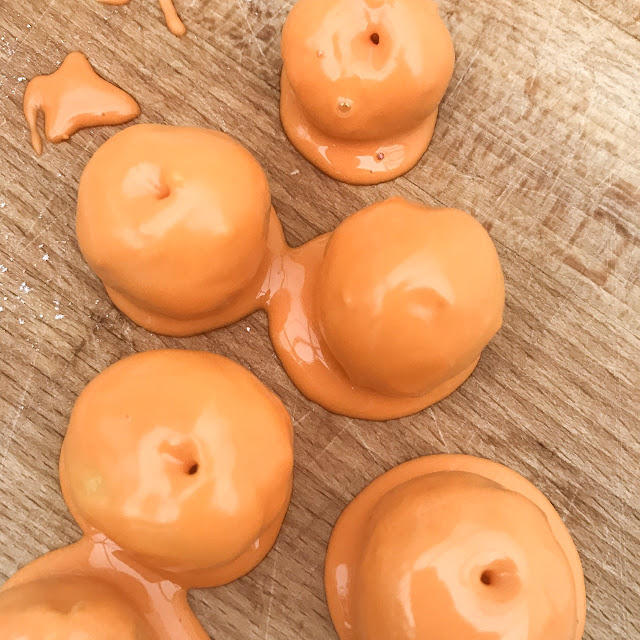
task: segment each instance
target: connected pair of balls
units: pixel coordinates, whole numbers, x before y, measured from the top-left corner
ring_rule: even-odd
[[[497,252],[487,232],[472,216],[456,209],[434,209],[394,197],[349,216],[335,231],[293,250],[287,245],[271,203],[268,182],[260,166],[247,150],[224,134],[200,129],[138,124],[118,134],[99,148],[88,164],[80,181],[77,216],[77,236],[83,255],[104,284],[113,302],[135,322],[154,332],[180,336],[204,332],[236,321],[259,308],[269,313],[272,340],[289,375],[306,396],[334,412],[369,419],[386,419],[414,413],[448,395],[471,374],[485,346],[501,326],[504,303],[504,283]]]

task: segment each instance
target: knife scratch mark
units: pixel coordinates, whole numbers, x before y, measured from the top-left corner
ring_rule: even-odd
[[[27,29],[27,31],[23,38],[18,41],[16,48],[13,52],[9,57],[6,63],[2,68],[0,72],[4,74],[10,63],[13,57],[21,50],[23,45],[27,42],[31,34],[35,29],[39,23],[43,20],[57,1],[58,0],[52,0],[39,17],[32,23],[31,28]]]
[[[257,38],[249,20],[246,13],[244,8],[241,3],[240,0],[236,0],[236,4],[237,4],[249,30],[251,34],[252,38],[256,45],[262,57],[266,60],[265,54]]]

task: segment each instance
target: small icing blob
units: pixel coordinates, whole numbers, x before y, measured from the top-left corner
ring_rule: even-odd
[[[0,626],[2,640],[86,640],[160,640],[149,627],[140,613],[136,611],[121,593],[107,583],[98,580],[70,575],[62,578],[45,578],[10,588],[0,593]]]
[[[504,303],[504,284],[498,256],[489,235],[471,215],[455,209],[433,209],[394,197],[348,217],[332,234],[321,237],[288,254],[272,268],[271,279],[282,283],[269,302],[270,331],[274,345],[290,377],[305,395],[333,412],[368,419],[387,419],[415,413],[449,395],[472,373],[485,346],[501,326]]]
[[[467,456],[442,455],[418,459],[393,469],[369,485],[343,512],[330,539],[325,569],[325,586],[332,619],[341,640],[448,640],[454,638],[469,640],[579,640],[583,634],[586,608],[584,580],[579,556],[568,532],[554,508],[535,487],[518,474],[496,463]]]
[[[223,357],[201,352],[161,351],[139,354],[116,363],[94,379],[82,393],[74,408],[60,458],[61,487],[70,510],[87,535],[99,530],[139,562],[186,587],[217,586],[242,576],[259,563],[274,543],[288,507],[292,486],[293,451],[291,421],[281,402],[248,371]]]
[[[180,18],[176,10],[172,0],[159,0],[160,7],[163,12],[167,26],[173,35],[180,37],[185,35],[187,30],[184,24]],[[98,0],[101,4],[121,6],[128,4],[131,0]]]
[[[329,176],[351,184],[375,184],[392,179],[406,172],[416,164],[429,145],[435,126],[438,108],[453,74],[455,55],[451,38],[433,0],[300,0],[294,7],[285,23],[282,36],[281,119],[286,135],[301,154]]]
[[[37,155],[42,154],[42,140],[37,129],[38,112],[42,111],[44,115],[44,127],[46,138],[54,143],[66,140],[80,129],[84,128],[125,123],[137,117],[140,113],[140,108],[134,99],[121,89],[113,85],[96,74],[86,57],[82,53],[72,52],[65,59],[60,67],[52,74],[33,78],[28,84],[24,96],[24,112],[30,131],[32,145]]]
[[[135,125],[117,134],[97,150],[84,171],[79,188],[76,228],[81,251],[91,267],[102,280],[113,302],[136,322],[155,332],[173,335],[195,334],[235,321],[254,310],[257,293],[264,279],[264,272],[271,260],[270,243],[284,244],[280,227],[271,205],[269,188],[265,174],[251,154],[226,134],[207,130],[156,125]]]

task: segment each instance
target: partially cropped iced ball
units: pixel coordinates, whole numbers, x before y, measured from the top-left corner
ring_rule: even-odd
[[[423,458],[424,473],[420,473],[421,459],[401,466],[375,480],[343,513],[332,536],[327,562],[327,592],[332,615],[341,640],[487,640],[580,640],[584,622],[584,584],[579,558],[561,519],[545,499],[519,475],[487,461],[461,456],[433,456],[436,469],[429,473],[430,458]]]
[[[293,451],[291,421],[281,401],[247,370],[228,359],[208,353],[175,350],[148,352],[129,357],[108,368],[90,383],[76,402],[62,450],[60,464],[61,485],[69,508],[85,531],[99,530],[143,564],[169,575],[183,586],[216,586],[245,574],[261,561],[274,543],[288,507],[292,486]]]
[[[438,108],[452,76],[455,56],[451,38],[433,0],[300,0],[293,8],[285,23],[282,38],[283,71],[282,76],[281,117],[286,134],[294,145],[306,158],[332,177],[349,183],[368,184],[391,179],[410,169],[425,151],[432,137]]]
[[[474,366],[484,348],[501,326],[504,303],[503,277],[496,250],[485,228],[470,215],[455,209],[434,209],[396,198],[371,206],[351,216],[338,227],[329,240],[320,271],[317,312],[322,333],[331,352],[354,384],[380,393],[399,396],[423,396]]]
[[[261,282],[255,283],[266,252],[271,209],[270,192],[265,174],[253,156],[237,142],[223,133],[202,129],[145,124],[130,127],[116,135],[99,148],[89,162],[80,180],[76,225],[80,248],[89,265],[101,279],[114,303],[137,323],[153,331],[175,335],[187,335],[210,329],[229,321],[223,314],[242,297],[246,289],[255,289]],[[237,318],[252,311],[254,300],[248,307],[240,305]]]
[[[159,640],[152,632],[142,616],[134,609],[120,592],[105,582],[83,577],[66,576],[48,578],[10,588],[0,592],[0,639],[9,640]]]

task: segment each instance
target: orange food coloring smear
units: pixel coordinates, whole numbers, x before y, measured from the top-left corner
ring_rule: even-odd
[[[45,629],[55,638],[67,638],[83,632],[90,638],[205,640],[207,636],[187,606],[187,588],[219,586],[252,571],[273,546],[288,507],[292,488],[293,451],[291,421],[281,402],[249,372],[227,359],[209,353],[174,350],[145,352],[118,362],[94,379],[80,396],[74,408],[60,458],[60,481],[68,508],[86,535],[80,542],[47,555],[18,572],[0,591],[0,628],[17,630],[10,640],[39,640],[38,630]]]
[[[24,112],[30,131],[32,145],[37,155],[42,154],[42,140],[37,128],[38,112],[43,111],[45,122],[44,127],[46,138],[54,143],[66,140],[80,129],[90,127],[121,124],[136,118],[140,113],[140,108],[134,99],[121,89],[113,85],[96,74],[86,57],[82,53],[74,52],[67,56],[60,67],[51,75],[34,77],[27,85],[24,97]]]
[[[439,106],[453,73],[455,55],[451,38],[439,15],[436,4],[430,0],[300,0],[293,8],[285,23],[282,36],[281,119],[287,137],[303,156],[328,175],[344,182],[355,184],[374,184],[393,179],[411,169],[425,152],[432,138]]]
[[[404,464],[379,477],[352,501],[338,520],[330,540],[325,568],[325,585],[331,617],[341,640],[442,640],[461,637],[467,640],[579,640],[583,634],[586,608],[584,580],[579,556],[567,529],[551,504],[533,485],[514,471],[487,460],[458,455],[442,455],[420,458]]]
[[[305,395],[335,413],[370,419],[387,419],[415,413],[449,395],[472,373],[485,346],[501,326],[505,287],[496,250],[484,228],[468,214],[454,209],[434,209],[395,198],[374,205],[349,217],[337,229],[298,248],[289,248],[271,204],[267,179],[257,162],[243,147],[221,132],[140,124],[117,134],[98,150],[85,169],[78,191],[77,236],[85,259],[102,280],[112,301],[137,324],[157,333],[179,336],[199,333],[232,323],[260,308],[268,312],[272,342],[288,374]]]
[[[174,5],[172,0],[159,0],[160,7],[163,12],[167,26],[173,35],[180,37],[185,35],[187,30],[184,24],[180,18]],[[102,4],[120,6],[128,4],[131,0],[96,0]]]

